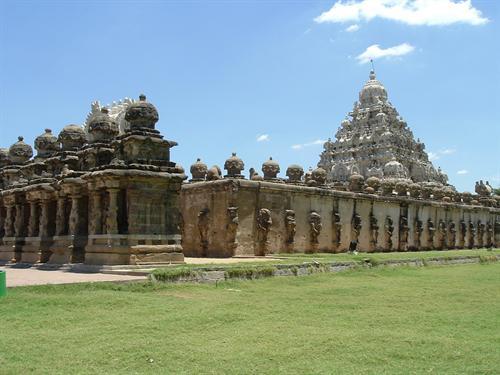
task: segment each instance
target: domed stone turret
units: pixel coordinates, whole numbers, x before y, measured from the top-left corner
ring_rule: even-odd
[[[118,126],[115,120],[110,117],[108,109],[105,107],[103,107],[100,114],[94,116],[90,122],[88,127],[89,131],[89,143],[106,142],[111,140],[117,136],[119,132]]]
[[[57,141],[61,143],[61,147],[63,151],[75,151],[81,148],[86,142],[86,134],[84,130],[81,126],[74,124],[66,125],[59,134]]]
[[[228,172],[226,176],[225,177],[239,178],[243,178],[242,174],[241,176],[241,171],[244,170],[244,164],[242,160],[233,152],[231,157],[226,160],[224,165],[224,169]]]
[[[41,135],[36,138],[34,144],[37,151],[37,157],[45,158],[50,156],[54,154],[60,150],[60,145],[56,136],[53,135],[51,129],[45,129],[45,133]]]
[[[199,157],[195,163],[191,165],[190,170],[190,171],[192,175],[192,180],[190,180],[194,182],[197,181],[204,181],[206,178],[206,174],[207,176],[208,169],[207,165],[202,162],[200,158]]]
[[[142,128],[155,129],[155,125],[159,119],[159,116],[157,110],[154,105],[146,101],[146,97],[143,93],[139,97],[139,101],[134,103],[130,105],[126,112],[125,116],[125,120],[129,122],[131,130],[136,130]]]
[[[14,143],[9,149],[9,158],[13,164],[22,164],[28,161],[33,155],[33,151],[32,147],[24,142],[24,138],[21,136],[18,137],[18,142]]]
[[[293,183],[300,183],[304,174],[304,171],[301,165],[293,164],[287,168],[286,175],[289,179],[288,182]]]
[[[268,161],[264,162],[262,166],[262,171],[264,176],[264,180],[269,180],[276,179],[279,172],[280,172],[280,168],[279,164],[270,157]]]
[[[315,181],[317,185],[324,185],[326,182],[327,177],[327,173],[323,168],[319,167],[315,169],[314,169],[311,174],[311,178]]]
[[[385,87],[376,79],[375,72],[372,70],[370,73],[369,80],[368,80],[359,94],[359,101],[362,108],[365,108],[371,106],[379,102],[386,102],[388,97]]]
[[[5,148],[0,148],[0,168],[10,164],[9,154],[9,150]]]
[[[384,177],[387,178],[406,178],[407,176],[404,166],[399,162],[397,160],[393,159],[385,164],[383,169]]]

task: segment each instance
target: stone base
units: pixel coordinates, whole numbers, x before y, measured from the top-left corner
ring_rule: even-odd
[[[183,263],[184,259],[179,235],[90,235],[88,238],[88,244],[86,248],[85,260],[85,264],[94,265],[123,265],[134,264],[157,263]]]
[[[21,258],[21,262],[26,263],[43,263],[47,261],[50,254],[50,247],[53,240],[45,238],[39,237],[25,237],[25,243],[22,249]]]
[[[68,235],[70,236],[53,236],[53,243],[50,248],[51,254],[48,263],[53,264],[82,263],[84,262],[85,252],[85,246],[87,242],[86,237],[76,236]]]
[[[0,245],[0,261],[4,262],[8,262],[12,261],[16,259],[16,238],[14,237],[4,237],[1,244]]]
[[[130,256],[130,260],[129,264],[134,265],[156,263],[184,263],[184,256],[182,252],[182,247],[179,245],[138,245],[131,248],[133,253]]]

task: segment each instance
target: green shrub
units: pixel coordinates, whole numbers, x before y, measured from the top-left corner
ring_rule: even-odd
[[[264,266],[260,267],[252,266],[243,266],[239,267],[234,267],[228,268],[225,272],[225,279],[238,278],[243,278],[250,279],[262,277],[268,277],[273,275],[277,268],[272,266]]]
[[[196,272],[189,268],[183,267],[178,268],[166,268],[156,269],[151,273],[150,278],[151,280],[156,281],[166,282],[171,281],[176,281],[181,278],[192,277],[196,275]]]
[[[497,261],[497,257],[493,255],[480,255],[479,258],[479,263],[481,264],[485,264],[492,263]]]

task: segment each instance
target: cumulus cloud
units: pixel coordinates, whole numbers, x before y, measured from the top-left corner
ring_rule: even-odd
[[[258,141],[256,142],[261,142],[270,141],[270,138],[268,134],[261,134],[263,135],[258,135],[256,139]]]
[[[464,175],[469,173],[469,171],[465,169],[461,169],[463,170],[458,170],[457,173],[459,175]]]
[[[428,152],[428,156],[430,161],[434,161],[439,159],[439,155],[436,153],[432,152]]]
[[[360,27],[359,26],[358,24],[354,24],[352,25],[351,25],[344,30],[347,32],[353,32],[358,31]]]
[[[424,25],[428,26],[449,25],[456,23],[464,23],[472,25],[481,25],[490,21],[485,17],[483,17],[481,11],[473,7],[470,0],[376,0],[346,1],[338,0],[330,9],[313,20],[318,23],[337,23],[367,21],[378,18],[395,21],[410,25]]]
[[[314,141],[301,144],[296,144],[291,146],[291,148],[295,150],[299,150],[305,147],[307,147],[317,145],[321,145],[325,143],[327,141],[320,139],[316,139],[318,140],[314,140]]]
[[[440,154],[447,155],[452,154],[456,152],[456,149],[452,148],[448,148],[446,149],[440,150],[439,152]]]
[[[402,43],[402,44],[384,49],[377,44],[372,45],[368,47],[365,51],[355,58],[362,64],[368,63],[372,59],[376,59],[386,57],[386,58],[406,55],[411,52],[416,48],[407,43]]]

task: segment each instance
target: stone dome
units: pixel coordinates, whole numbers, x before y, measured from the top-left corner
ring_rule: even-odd
[[[286,171],[286,175],[289,179],[289,182],[301,182],[304,171],[301,165],[293,164],[288,167]]]
[[[119,131],[116,121],[109,116],[109,110],[105,107],[101,108],[101,113],[95,115],[89,123],[88,129],[89,135],[89,143],[106,142],[111,140],[118,135]]]
[[[205,180],[208,170],[208,168],[206,164],[202,162],[200,158],[199,157],[195,163],[191,165],[190,170],[190,171],[192,175],[192,181],[201,181]]]
[[[10,163],[9,154],[9,150],[5,148],[0,148],[0,168],[9,164]]]
[[[134,130],[135,129],[145,128],[150,129],[155,129],[155,125],[159,119],[159,116],[157,110],[154,105],[146,101],[146,97],[143,93],[139,97],[139,101],[134,103],[129,106],[126,112],[125,116],[125,120],[130,123],[130,129]]]
[[[60,145],[57,137],[53,135],[51,129],[45,129],[45,133],[39,136],[35,140],[34,145],[37,152],[37,157],[48,157],[54,154],[60,150]]]
[[[384,177],[387,178],[405,178],[408,176],[404,167],[401,163],[394,159],[392,159],[392,160],[386,163],[383,168]]]
[[[241,177],[241,171],[244,170],[244,162],[233,152],[231,157],[226,160],[224,165],[224,169],[228,171],[227,177]]]
[[[262,170],[264,177],[264,179],[273,179],[277,178],[277,174],[280,172],[280,168],[279,163],[274,160],[273,160],[271,156],[267,161],[262,164]]]
[[[376,79],[375,71],[374,73],[373,69],[370,73],[369,80],[365,84],[363,88],[359,94],[359,101],[362,107],[369,107],[373,105],[379,104],[379,101],[386,102],[388,97],[385,87]]]
[[[22,164],[29,160],[33,155],[33,151],[32,147],[24,142],[24,138],[21,136],[18,137],[18,142],[14,143],[9,149],[9,159],[15,164]]]
[[[86,134],[84,130],[81,126],[74,124],[69,124],[63,128],[59,134],[58,138],[58,142],[60,142],[63,151],[75,151],[82,147],[86,142]]]

